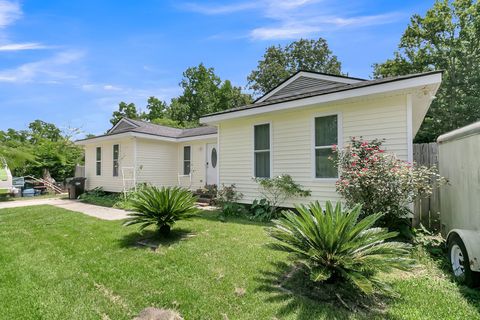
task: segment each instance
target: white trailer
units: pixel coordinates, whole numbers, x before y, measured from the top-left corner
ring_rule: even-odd
[[[13,193],[12,175],[10,171],[4,158],[0,156],[0,196],[3,195],[7,195]]]
[[[471,286],[480,285],[480,122],[449,132],[437,138],[439,154],[439,173],[448,179],[448,184],[442,187],[440,193],[442,231],[447,238],[449,260],[455,277]]]

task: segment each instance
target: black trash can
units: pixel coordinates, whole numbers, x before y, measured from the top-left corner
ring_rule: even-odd
[[[68,181],[68,193],[69,199],[76,199],[82,194],[85,192],[85,182],[86,178],[82,177],[75,177]]]

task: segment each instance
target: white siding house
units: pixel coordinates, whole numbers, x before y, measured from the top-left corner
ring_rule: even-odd
[[[129,189],[139,183],[146,183],[161,186],[181,186],[195,190],[203,187],[207,184],[217,184],[216,165],[213,169],[211,163],[211,152],[207,153],[208,148],[216,150],[217,139],[216,128],[208,127],[202,127],[184,130],[157,125],[141,121],[124,118],[105,135],[77,141],[77,144],[84,146],[85,154],[85,173],[87,190],[99,187],[106,191],[113,192],[121,192],[125,189]]]
[[[311,197],[302,199],[291,199],[285,206],[300,202],[335,200],[340,197],[335,190],[335,183],[338,178],[338,172],[327,158],[331,150],[332,145],[345,146],[351,137],[362,137],[368,140],[377,139],[385,139],[384,145],[387,151],[394,153],[403,160],[413,161],[413,138],[417,131],[441,81],[441,73],[436,72],[381,80],[364,80],[305,72],[300,72],[251,105],[205,116],[201,119],[202,123],[218,127],[220,156],[219,167],[219,183],[227,185],[235,184],[238,191],[245,195],[241,202],[249,203],[260,196],[258,186],[253,177],[272,177],[287,173],[297,182],[312,192]]]
[[[134,168],[136,183],[145,182],[161,186],[179,185],[192,189],[197,189],[209,184],[226,185],[236,184],[238,191],[244,194],[242,202],[249,203],[261,197],[258,186],[252,177],[272,177],[283,174],[290,174],[296,182],[313,192],[309,198],[291,199],[282,205],[288,206],[300,202],[335,200],[339,198],[334,185],[340,174],[328,158],[332,154],[332,145],[345,146],[351,137],[362,137],[368,140],[385,139],[384,146],[388,152],[394,153],[402,160],[413,161],[413,139],[419,128],[441,82],[441,72],[434,72],[382,79],[370,80],[300,71],[252,104],[205,116],[199,121],[208,126],[182,130],[124,118],[105,135],[76,142],[85,146],[87,188],[102,187],[107,191],[119,192],[123,190],[122,172]],[[101,155],[97,156],[97,148],[101,148]]]

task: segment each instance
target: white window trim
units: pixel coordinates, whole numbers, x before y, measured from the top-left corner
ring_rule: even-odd
[[[120,143],[114,143],[112,146],[112,177],[115,178],[119,178],[121,173],[120,170],[120,156],[121,150]],[[114,146],[117,145],[118,145],[118,160],[117,158],[118,167],[117,176],[113,175],[114,163],[115,159],[114,158]]]
[[[100,146],[96,146],[95,149],[95,176],[102,176],[103,170],[103,164],[102,166],[103,158],[103,148]],[[100,149],[100,160],[97,159],[97,151],[99,147]],[[100,163],[100,174],[98,174],[97,168],[97,164]]]
[[[406,114],[407,120],[406,118],[407,128],[407,161],[412,164],[413,164],[413,137],[413,123],[412,125],[413,119],[413,109],[412,94],[410,93],[411,94],[407,94],[406,100],[407,110]]]
[[[191,175],[192,175],[192,165],[193,149],[192,145],[183,145],[181,151],[182,149],[182,158],[181,175],[179,176],[187,177]],[[185,165],[185,147],[190,147],[190,160],[188,160],[190,163],[190,172],[189,174],[185,174],[185,169],[184,171]]]
[[[264,151],[264,152],[269,150],[270,154],[269,160],[270,162],[269,166],[270,170],[269,174],[271,179],[273,176],[273,129],[272,122],[262,122],[258,123],[254,123],[252,126],[251,132],[252,132],[251,138],[252,144],[252,177],[257,178],[255,173],[255,153],[259,151],[261,152]],[[255,150],[255,126],[264,125],[266,124],[270,125],[269,126],[269,143],[270,149],[260,150]],[[257,177],[261,179],[263,177]]]
[[[324,149],[329,148],[328,146],[318,147],[315,144],[315,119],[321,117],[336,115],[337,117],[337,147],[341,149],[343,146],[343,118],[341,112],[331,112],[329,113],[317,113],[313,115],[311,122],[311,159],[312,177],[313,181],[319,182],[334,183],[338,180],[340,176],[340,172],[338,172],[338,177],[334,178],[320,178],[316,177],[316,162],[315,149]]]

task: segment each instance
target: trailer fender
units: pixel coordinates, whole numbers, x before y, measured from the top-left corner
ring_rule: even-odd
[[[465,245],[468,254],[470,266],[471,271],[480,272],[480,231],[461,229],[453,229],[448,233],[447,238],[447,245],[452,234],[456,234],[460,237]]]

